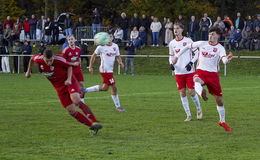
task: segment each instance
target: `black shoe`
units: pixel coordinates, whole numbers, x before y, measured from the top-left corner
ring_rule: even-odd
[[[100,128],[101,129],[103,127],[100,123],[96,122],[94,123],[93,123],[91,127],[88,129],[92,130],[92,134],[93,136],[96,135],[97,135],[97,134]]]

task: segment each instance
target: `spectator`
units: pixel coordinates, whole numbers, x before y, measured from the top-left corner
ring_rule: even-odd
[[[152,44],[153,48],[155,46],[159,47],[159,33],[162,27],[161,23],[159,22],[157,17],[154,17],[154,20],[151,24],[150,28],[152,32]]]
[[[212,26],[212,21],[210,17],[209,18],[207,13],[205,13],[204,12],[203,17],[205,17],[209,23],[209,28],[213,27]]]
[[[139,30],[140,24],[140,19],[138,18],[138,14],[136,13],[134,13],[134,16],[131,20],[130,26],[132,30],[134,27],[137,27],[137,30]]]
[[[4,31],[3,40],[3,45],[6,46],[10,47],[12,42],[12,38],[11,40],[12,36],[11,38],[12,29],[11,29],[9,24],[8,23],[5,27]]]
[[[4,20],[3,25],[3,29],[6,29],[6,25],[9,24],[10,28],[13,28],[13,23],[10,17],[11,16],[7,16],[6,20]]]
[[[52,24],[51,26],[52,32],[52,41],[54,45],[57,45],[59,40],[59,23],[56,19]]]
[[[259,50],[260,48],[260,28],[258,27],[257,26],[254,33],[253,31],[253,39],[251,43],[251,49],[254,50]]]
[[[232,38],[230,35],[229,44],[231,45],[231,49],[233,50],[237,50],[240,42],[242,38],[241,30],[239,29],[235,30],[234,28],[232,35],[233,34]]]
[[[162,27],[159,34],[159,37],[161,37],[161,39],[163,46],[166,46],[165,41],[165,33],[166,29],[165,26],[167,22],[167,17],[164,17],[163,20],[162,24],[161,22],[162,26]]]
[[[115,31],[113,35],[114,35],[114,43],[116,43],[117,44],[121,42],[123,38],[123,30],[119,27],[121,26],[118,26]]]
[[[86,42],[82,42],[84,43],[81,43],[80,47],[81,51],[80,55],[83,55],[87,57],[81,57],[81,65],[82,65],[85,58],[86,61],[86,65],[88,69],[89,63],[89,57],[87,55],[89,54],[88,47],[87,43]]]
[[[125,13],[123,13],[125,12],[121,13],[121,16],[118,22],[118,26],[123,30],[123,40],[127,40],[128,33],[129,23]]]
[[[227,27],[229,31],[232,25],[233,26],[234,26],[232,21],[226,14],[224,17],[223,23],[224,22],[226,29]]]
[[[141,47],[140,46],[140,42],[141,43],[139,39],[138,40],[139,34],[139,30],[138,32],[137,27],[134,27],[130,34],[130,39],[133,43],[133,45],[137,48]]]
[[[85,26],[86,26],[84,20],[83,22],[83,18],[81,17],[79,17],[78,21],[75,26],[75,30],[77,39],[80,40],[85,37],[84,35],[86,31],[85,28],[81,28]]]
[[[28,41],[24,41],[24,45],[22,49],[22,54],[25,55],[31,55],[32,53],[32,47],[30,45]],[[24,56],[23,59],[23,65],[24,73],[26,73],[28,66],[30,58],[30,56]]]
[[[17,40],[16,40],[13,46],[12,53],[15,55],[20,55],[22,52],[22,47],[19,41]],[[14,66],[14,72],[17,73],[18,73],[18,60],[19,60],[18,56],[14,56],[13,62]]]
[[[182,15],[178,15],[178,17],[175,21],[175,23],[183,24],[185,27],[186,23],[185,25],[185,20],[184,20]]]
[[[252,29],[251,31],[250,26],[247,26],[245,30],[242,31],[242,39],[239,46],[242,48],[246,49],[251,50],[250,46],[253,36],[252,38],[253,34],[252,36]]]
[[[46,47],[44,41],[41,41],[40,44],[38,52],[40,55],[43,55],[45,50],[46,50]]]
[[[49,17],[48,19],[47,17],[47,20],[44,27],[45,29],[44,33],[45,31],[45,40],[46,44],[50,44],[51,43],[52,29],[52,24]]]
[[[12,38],[11,36],[12,41],[20,40],[19,39],[21,31],[21,28],[19,28],[20,26],[15,24],[12,26],[14,26],[11,34]]]
[[[212,25],[217,27],[220,28],[221,32],[223,32],[225,28],[225,25],[220,16],[218,16],[216,22]]]
[[[206,41],[208,40],[208,31],[211,25],[209,20],[204,16],[200,22],[199,24],[200,26],[200,39]]]
[[[133,77],[135,73],[134,70],[134,56],[132,55],[135,55],[135,49],[134,45],[132,41],[128,41],[126,45],[125,49],[127,52],[127,56],[125,60],[125,71],[124,75],[126,75],[128,73],[129,65],[131,65],[131,73]]]
[[[188,31],[189,38],[190,36],[193,41],[197,41],[197,31],[199,30],[199,26],[198,22],[195,21],[195,16],[191,16],[191,21],[189,23],[187,31],[188,29]]]
[[[102,17],[101,17],[100,13],[99,13],[97,8],[95,8],[92,15],[92,23],[93,37],[96,33],[100,32],[101,25],[102,21]]]
[[[236,31],[238,29],[240,29],[241,32],[244,28],[244,21],[242,17],[241,19],[241,15],[240,12],[237,12],[237,17],[235,21],[235,27]]]
[[[2,72],[5,73],[10,73],[9,57],[10,56],[2,56],[1,62]],[[3,55],[8,55],[9,53],[8,46],[3,43],[0,45],[0,54]],[[8,25],[7,23],[6,28],[5,30],[9,28],[7,27],[10,27],[9,23]]]
[[[16,37],[14,38],[15,40],[20,38],[20,34],[23,27],[23,25],[20,21],[20,18],[17,18],[15,23],[13,25],[13,30],[15,34]]]
[[[245,29],[249,28],[251,31],[254,31],[254,22],[251,16],[248,16],[246,21],[245,24]]]
[[[2,43],[3,35],[3,25],[1,20],[0,22],[0,40]]]
[[[23,24],[24,32],[24,37],[25,35],[24,39],[29,39],[30,35],[30,25],[28,19],[29,18],[25,18],[25,20]]]
[[[30,39],[32,39],[36,40],[36,33],[37,19],[36,20],[35,15],[32,15],[32,19],[30,21],[29,19],[30,29]]]
[[[73,22],[71,18],[70,19],[70,14],[68,13],[67,12],[66,17],[64,21],[64,25],[65,31],[66,36],[68,36],[72,34],[72,30]]]
[[[44,27],[46,20],[44,16],[41,16],[41,18],[37,23],[37,29],[39,29],[40,33],[40,38],[39,36],[40,40],[43,40],[44,32],[44,30],[45,32]]]
[[[170,19],[169,17],[167,20],[167,22],[165,26],[165,30],[166,28],[165,33],[165,44],[168,45],[169,45],[170,41],[174,40],[173,39],[173,24]]]
[[[140,26],[143,26],[145,29],[146,33],[148,33],[150,24],[149,19],[145,16],[147,15],[143,14],[141,19],[140,20]]]
[[[255,27],[259,27],[260,29],[260,14],[257,14],[257,18],[254,22],[254,30],[253,31],[257,28]]]
[[[141,48],[145,48],[144,47],[147,43],[147,33],[144,27],[142,25],[139,29],[139,37],[141,44]]]

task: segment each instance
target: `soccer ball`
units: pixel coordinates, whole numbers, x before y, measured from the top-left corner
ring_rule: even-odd
[[[110,40],[110,37],[108,33],[104,32],[100,32],[96,34],[95,33],[94,40],[95,45],[103,45],[101,46],[108,44]]]

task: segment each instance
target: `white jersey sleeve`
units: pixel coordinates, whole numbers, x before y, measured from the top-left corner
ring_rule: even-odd
[[[101,53],[101,46],[97,46],[97,47],[94,52],[95,54],[100,55]]]

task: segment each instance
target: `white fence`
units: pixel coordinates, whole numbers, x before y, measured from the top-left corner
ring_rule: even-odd
[[[131,55],[131,57],[140,58],[167,58],[166,62],[167,60],[168,62],[168,57],[170,56],[166,55]],[[22,57],[29,56],[33,56],[31,55],[0,55],[0,57],[18,57],[18,73],[20,73],[20,66]],[[233,56],[233,58],[248,59],[260,59],[260,56]],[[224,65],[224,76],[228,75],[227,74],[227,65]],[[81,57],[89,57],[92,55],[81,55]],[[120,66],[118,66],[118,74],[120,74]],[[121,55],[121,57],[127,57],[127,55]],[[10,59],[9,60],[10,62]]]

